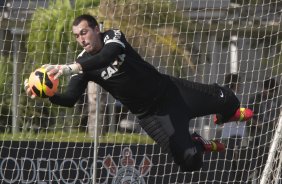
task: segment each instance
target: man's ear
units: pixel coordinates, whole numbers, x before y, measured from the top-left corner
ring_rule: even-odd
[[[99,33],[100,33],[100,30],[99,26],[95,26],[94,30]]]

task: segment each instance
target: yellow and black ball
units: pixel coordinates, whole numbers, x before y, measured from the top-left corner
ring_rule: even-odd
[[[29,87],[31,88],[32,93],[38,97],[45,98],[47,98],[53,96],[57,91],[59,83],[59,80],[57,79],[55,80],[53,76],[48,76],[46,71],[44,68],[41,68],[37,69],[33,72],[30,75],[28,83],[29,83]]]

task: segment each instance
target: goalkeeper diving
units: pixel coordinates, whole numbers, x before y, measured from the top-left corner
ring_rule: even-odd
[[[206,152],[215,152],[224,151],[225,145],[215,140],[206,140],[196,133],[189,134],[189,121],[193,118],[214,114],[214,122],[218,125],[231,121],[247,121],[253,116],[253,112],[249,109],[240,107],[240,102],[231,89],[214,84],[206,84],[198,83],[174,77],[160,73],[137,53],[127,41],[125,36],[119,29],[113,29],[101,32],[98,24],[96,20],[92,15],[84,14],[75,18],[72,27],[72,31],[78,43],[84,49],[73,64],[67,65],[44,65],[49,75],[55,75],[55,79],[61,76],[71,76],[67,89],[62,93],[57,93],[48,99],[53,103],[62,106],[73,107],[85,90],[89,81],[93,81],[99,85],[130,110],[140,121],[141,126],[151,138],[159,144],[163,151],[171,155],[175,163],[179,165],[182,171],[195,171],[201,169],[203,162],[203,154]],[[26,92],[30,97],[35,98],[28,86],[28,81],[25,81],[25,88]]]

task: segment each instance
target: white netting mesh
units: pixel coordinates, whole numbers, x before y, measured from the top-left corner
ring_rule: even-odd
[[[2,74],[0,85],[0,124],[1,138],[0,179],[1,183],[117,183],[121,182],[154,183],[260,183],[281,183],[281,149],[278,138],[272,139],[277,129],[281,103],[281,33],[280,29],[282,4],[280,1],[268,0],[133,0],[100,1],[96,0],[71,1],[65,0],[58,1],[36,0],[7,0],[0,2],[1,15],[0,24],[0,46],[1,50],[0,69]],[[91,93],[86,93],[72,109],[53,105],[46,99],[31,100],[24,94],[23,82],[35,68],[47,63],[58,64],[71,63],[81,51],[73,38],[71,27],[74,17],[83,13],[90,13],[103,23],[104,30],[118,28],[124,32],[128,41],[146,60],[154,65],[160,72],[198,82],[223,84],[233,87],[243,106],[255,109],[255,117],[249,124],[228,124],[223,127],[215,126],[211,117],[201,117],[190,122],[190,131],[196,131],[206,138],[219,140],[227,144],[227,149],[225,153],[205,155],[203,168],[200,172],[186,173],[181,172],[140,127],[136,118],[121,104],[104,91],[92,84],[88,88]],[[63,77],[60,81],[60,92],[65,89],[68,79]],[[273,141],[277,146],[274,153],[268,154]],[[272,168],[263,172],[268,158]],[[91,179],[95,171],[96,181]],[[98,97],[99,103],[95,105]],[[96,135],[99,141],[95,141]]]

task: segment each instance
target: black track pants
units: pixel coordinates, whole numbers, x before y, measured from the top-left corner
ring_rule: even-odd
[[[188,123],[193,118],[213,114],[221,114],[226,121],[232,116],[239,107],[240,103],[234,93],[230,89],[214,84],[210,85],[191,82],[183,79],[171,78],[171,83],[164,95],[156,104],[153,111],[148,116],[140,118],[140,124],[147,133],[150,136],[160,145],[163,151],[170,154],[183,171],[192,171],[199,170],[202,165],[202,157],[203,147],[198,143],[193,141],[190,135]]]

